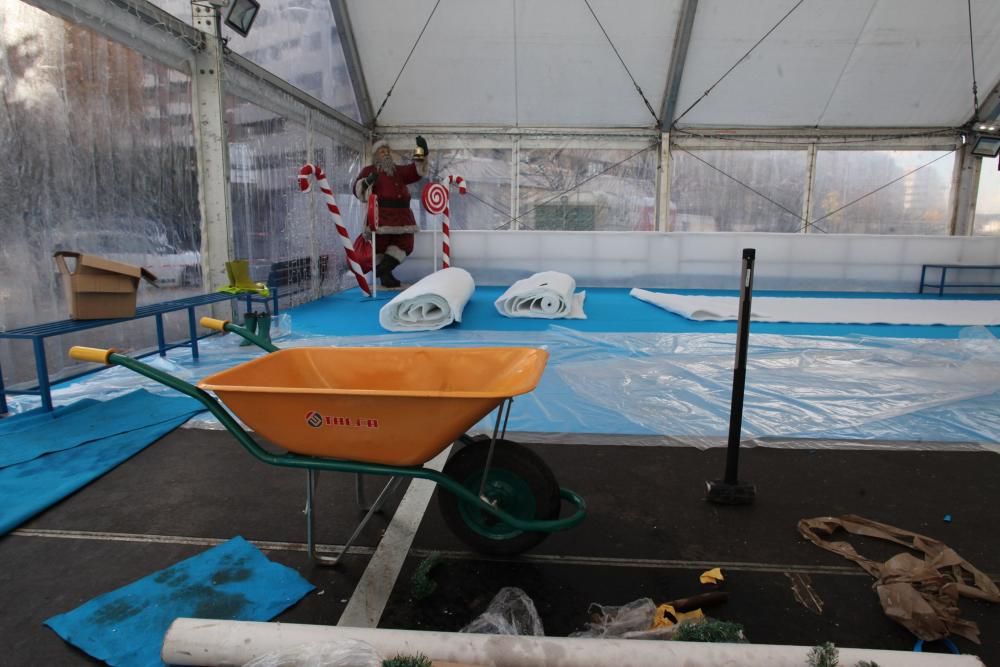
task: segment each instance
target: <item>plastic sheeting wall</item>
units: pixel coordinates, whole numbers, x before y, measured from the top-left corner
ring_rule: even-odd
[[[360,120],[359,113],[330,3],[326,0],[282,0],[262,3],[249,35],[244,37],[233,31],[222,22],[222,32],[230,49],[284,79],[298,88],[351,118]],[[151,0],[153,4],[191,25],[192,21],[191,0]],[[228,8],[222,7],[222,19],[226,17]]]
[[[819,150],[816,155],[816,171],[810,216],[810,232],[883,234],[948,234],[950,218],[949,198],[955,157],[953,151],[856,151]],[[868,196],[877,187],[884,184],[888,186]],[[929,166],[914,170],[933,161]]]
[[[669,231],[696,232],[724,231],[801,232],[804,224],[801,218],[806,189],[807,155],[806,151],[774,150],[694,150],[674,149],[671,155],[671,210]]]
[[[983,159],[981,170],[976,208],[974,234],[980,234],[995,235],[1000,234],[1000,158],[995,159]]]
[[[659,155],[659,143],[640,140],[590,140],[571,137],[521,138],[518,156],[518,196],[517,229],[587,231],[610,231],[627,230],[652,231],[656,229],[656,177]]]
[[[449,201],[450,225],[453,230],[475,229],[484,230],[498,229],[510,224],[513,198],[513,176],[512,172],[513,144],[509,137],[496,142],[474,135],[454,135],[445,137],[433,135],[428,137],[431,147],[428,179],[434,181],[446,181],[449,176],[460,176],[470,185],[469,194],[461,196],[455,188]],[[422,207],[417,216],[423,228],[434,228],[439,222],[428,218]],[[413,137],[392,136],[392,146],[404,146]],[[419,186],[410,188],[414,197],[420,197]]]
[[[15,0],[0,0],[0,85],[5,103],[0,109],[0,313],[0,326],[8,329],[68,317],[68,308],[51,254],[58,249],[80,250],[147,267],[161,278],[162,288],[141,287],[139,301],[163,301],[200,292],[200,220],[191,100],[191,80],[186,74],[158,65],[137,52]],[[63,350],[77,342],[134,349],[155,343],[155,330],[150,321],[49,340],[49,369],[57,372],[64,362]],[[34,376],[29,343],[2,341],[0,350],[5,382],[12,383]],[[167,317],[168,328],[182,321]]]
[[[335,227],[317,189],[307,195],[299,191],[296,177],[300,168],[311,160],[326,170],[343,218],[356,233],[360,228],[361,206],[349,191],[354,176],[360,169],[360,151],[333,138],[307,131],[305,127],[239,98],[227,95],[226,104],[229,133],[230,171],[234,251],[237,258],[249,260],[253,280],[278,286],[282,292],[291,294],[291,303],[300,303],[341,288],[339,281],[347,266]]]
[[[314,133],[313,137],[314,147],[313,161],[325,169],[344,223],[353,239],[361,232],[364,206],[353,196],[352,187],[354,178],[361,168],[363,153],[356,141],[340,137],[336,138]],[[316,190],[309,194],[298,196],[311,198],[311,209],[314,222],[314,234],[316,254],[321,257],[327,257],[328,275],[319,285],[319,292],[325,295],[352,286],[356,282],[346,273],[347,264],[340,237],[330,216]],[[337,282],[339,276],[342,282]]]
[[[911,150],[817,150],[808,224],[805,218],[809,153],[805,150],[704,150],[673,146],[671,153],[671,196],[668,231],[701,232],[869,233],[874,234],[948,234],[954,153],[947,151]],[[470,132],[466,134],[426,134],[431,146],[431,180],[441,180],[457,173],[469,183],[469,195],[452,197],[452,229],[476,230],[656,231],[656,182],[660,144],[653,138],[606,135],[507,135]],[[394,149],[407,160],[413,146],[413,134],[386,133]],[[426,230],[437,226],[414,204],[415,215]],[[414,198],[419,198],[422,183],[410,187]]]
[[[440,181],[451,175],[461,175],[468,182],[468,193],[462,196],[454,189],[450,198],[451,226],[454,230],[500,230],[521,229],[595,231],[630,230],[650,231],[656,228],[655,205],[659,142],[644,138],[604,136],[511,136],[480,134],[445,135],[427,133],[426,138],[431,149],[429,179]],[[413,148],[413,134],[387,134],[398,159],[407,159]],[[423,229],[436,229],[440,221],[415,208],[416,216]],[[410,187],[412,196],[418,200],[425,180]]]

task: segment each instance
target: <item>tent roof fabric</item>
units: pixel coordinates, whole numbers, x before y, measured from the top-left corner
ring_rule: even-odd
[[[399,80],[377,120],[380,126],[653,127],[654,120],[584,0],[441,0],[402,74],[403,64],[438,0],[346,0],[368,92],[377,111],[398,74]],[[679,126],[762,127],[953,127],[967,122],[973,113],[967,6],[965,0],[806,0],[679,122]],[[680,116],[795,5],[798,0],[698,0],[675,112]],[[656,113],[661,112],[682,0],[588,0],[591,7]],[[980,103],[1000,80],[1000,4],[993,0],[972,0],[973,32]]]

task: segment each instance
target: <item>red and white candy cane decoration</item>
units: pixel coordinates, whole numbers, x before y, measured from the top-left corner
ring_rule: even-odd
[[[459,193],[463,195],[467,193],[467,188],[466,181],[460,176],[455,175],[451,175],[449,178],[449,185],[453,184],[457,185],[459,189]]]
[[[443,236],[442,245],[442,268],[450,268],[450,207],[446,204],[442,219],[442,232]],[[459,194],[464,195],[467,191],[465,180],[461,176],[451,175],[448,177],[449,189],[452,184],[458,185],[459,190]]]
[[[340,213],[325,174],[321,167],[306,163],[300,170],[297,178],[301,192],[307,192],[311,190],[310,176],[314,177],[317,182],[324,197],[326,206],[331,214],[346,253],[349,265],[361,289],[371,297],[372,291],[354,253],[353,244],[347,231],[343,224]]]
[[[442,247],[442,268],[450,268],[450,215],[449,200],[451,183],[458,185],[460,194],[465,194],[467,190],[464,179],[459,176],[449,176],[447,183],[428,183],[424,188],[422,194],[422,202],[425,209],[428,213],[442,215],[441,227],[443,236]]]

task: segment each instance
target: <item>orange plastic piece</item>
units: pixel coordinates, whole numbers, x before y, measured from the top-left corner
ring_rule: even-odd
[[[201,326],[210,329],[221,332],[225,330],[224,326],[230,322],[227,320],[222,320],[205,316],[207,317],[200,318],[200,322]]]
[[[532,391],[540,379],[549,355],[545,350],[530,348],[300,348],[281,350],[205,378],[198,386],[215,393],[246,425],[278,446],[296,454],[402,466],[421,465],[441,452],[506,398]]]
[[[108,364],[108,357],[116,350],[112,349],[105,349],[80,346],[72,346],[68,353],[70,357],[76,360],[81,361],[104,364]]]

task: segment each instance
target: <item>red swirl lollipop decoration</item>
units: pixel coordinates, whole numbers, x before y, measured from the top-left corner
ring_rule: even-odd
[[[447,207],[449,195],[447,187],[441,183],[431,182],[426,185],[422,192],[422,204],[427,212],[435,215],[443,213]]]

